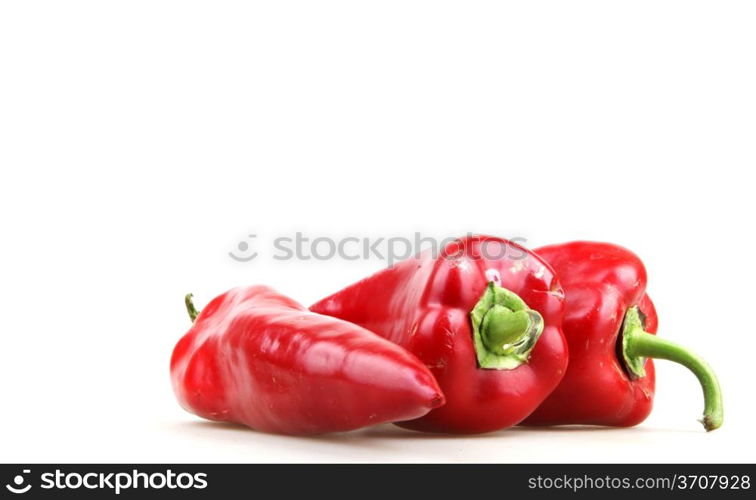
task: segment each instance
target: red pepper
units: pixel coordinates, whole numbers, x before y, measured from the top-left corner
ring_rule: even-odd
[[[683,364],[698,377],[704,392],[705,408],[702,422],[707,430],[717,429],[722,424],[722,406],[719,385],[714,373],[702,359],[676,344],[656,337],[657,317],[653,303],[645,292],[647,280],[646,270],[638,257],[624,248],[606,243],[572,242],[566,244],[547,246],[536,250],[556,271],[565,290],[567,305],[564,322],[564,332],[569,344],[570,362],[566,375],[555,391],[524,423],[530,425],[588,424],[615,426],[633,426],[644,420],[652,409],[655,387],[655,373],[652,358],[668,359]]]
[[[182,406],[189,411],[208,419],[241,423],[262,431],[292,434],[309,434],[350,430],[369,425],[417,418],[443,403],[444,398],[431,373],[414,356],[397,346],[358,326],[333,318],[312,313],[296,302],[264,286],[233,289],[215,298],[198,316],[188,295],[186,305],[195,324],[175,347],[171,362],[171,373],[174,390]]]
[[[563,294],[553,271],[540,257],[509,241],[486,236],[469,236],[446,245],[437,256],[428,251],[379,272],[313,305],[310,310],[344,319],[369,329],[416,354],[434,374],[446,396],[447,403],[421,418],[398,424],[412,429],[441,432],[476,433],[496,430],[517,424],[534,410],[556,386],[565,372],[567,361],[566,343],[562,334]]]

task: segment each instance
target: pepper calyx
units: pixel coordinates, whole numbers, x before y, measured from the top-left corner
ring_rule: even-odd
[[[544,328],[544,322],[541,314],[531,308],[515,293],[497,285],[493,282],[489,282],[488,286],[475,306],[470,313],[474,346],[479,367],[485,369],[511,370],[527,362],[532,351]]]
[[[643,323],[640,316],[638,307],[630,307],[626,313],[623,323],[621,335],[622,347],[622,357],[629,376],[634,380],[645,377],[645,366],[646,358],[638,355],[633,355],[634,351],[633,347],[638,340],[645,333]]]

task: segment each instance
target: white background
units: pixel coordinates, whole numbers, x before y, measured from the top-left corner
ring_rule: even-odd
[[[352,2],[173,2],[152,0],[124,2],[2,2],[0,19],[0,460],[13,462],[170,461],[754,461],[754,281],[753,170],[756,158],[756,7],[752,2],[650,1],[620,2]],[[170,389],[168,363],[172,347],[189,326],[182,304],[183,293],[193,291],[200,306],[232,286],[266,282],[306,304],[386,265],[379,260],[274,261],[270,241],[300,231],[312,237],[458,236],[469,231],[527,238],[529,246],[574,239],[609,240],[634,249],[646,262],[663,335],[702,353],[718,371],[725,392],[726,420],[723,429],[706,435],[696,421],[703,403],[694,377],[680,367],[659,361],[656,409],[647,421],[633,429],[513,429],[478,437],[428,436],[387,426],[341,435],[312,438],[281,437],[202,421],[179,408]],[[249,263],[234,262],[227,253],[253,232],[260,257]]]

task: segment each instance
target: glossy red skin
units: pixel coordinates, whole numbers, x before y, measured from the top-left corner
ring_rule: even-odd
[[[552,269],[540,257],[513,243],[492,237],[472,236],[450,243],[435,258],[430,251],[396,264],[314,304],[310,310],[348,320],[377,333],[416,354],[434,374],[446,396],[447,404],[420,418],[399,424],[405,427],[425,431],[457,433],[479,433],[497,430],[517,424],[535,409],[561,380],[567,365],[566,343],[561,331],[563,308],[563,293]],[[527,363],[512,370],[491,370],[478,367],[474,348],[469,313],[480,299],[489,281],[486,270],[497,270],[501,278],[500,285],[518,294],[530,307],[539,311],[545,320],[545,327]]]
[[[564,319],[564,332],[569,345],[570,363],[564,379],[549,397],[523,424],[530,425],[589,424],[611,426],[633,426],[643,421],[651,412],[655,387],[655,373],[651,359],[645,363],[646,376],[636,380],[631,379],[617,353],[618,338],[626,311],[636,305],[645,316],[645,331],[656,334],[658,321],[654,306],[645,291],[647,280],[646,271],[638,256],[623,248],[610,243],[577,242],[548,246],[534,250],[549,262],[558,274],[566,295],[567,307]]]
[[[208,419],[241,423],[262,431],[289,434],[313,434],[351,430],[370,425],[420,417],[443,402],[443,396],[431,373],[416,357],[397,346],[358,326],[333,318],[312,313],[296,302],[263,285],[233,289],[210,302],[200,314],[187,334],[176,344],[171,361],[171,376],[175,393],[184,409]]]

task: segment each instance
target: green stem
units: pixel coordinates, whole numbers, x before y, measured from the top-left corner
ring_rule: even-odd
[[[185,303],[186,309],[190,318],[193,323],[199,314],[199,311],[195,307],[192,299],[194,294],[190,293],[185,296]]]
[[[694,373],[702,387],[704,398],[704,411],[702,422],[706,430],[710,431],[721,427],[723,420],[723,406],[720,385],[714,372],[704,360],[682,346],[644,331],[636,306],[627,311],[622,336],[623,355],[626,365],[633,376],[638,378],[645,376],[645,370],[643,366],[646,358],[664,359],[676,362],[684,366]]]
[[[513,292],[498,286],[491,282],[470,314],[472,324],[474,345],[479,366],[486,369],[511,370],[525,363],[543,330],[543,319],[537,311],[530,309],[522,299]]]

